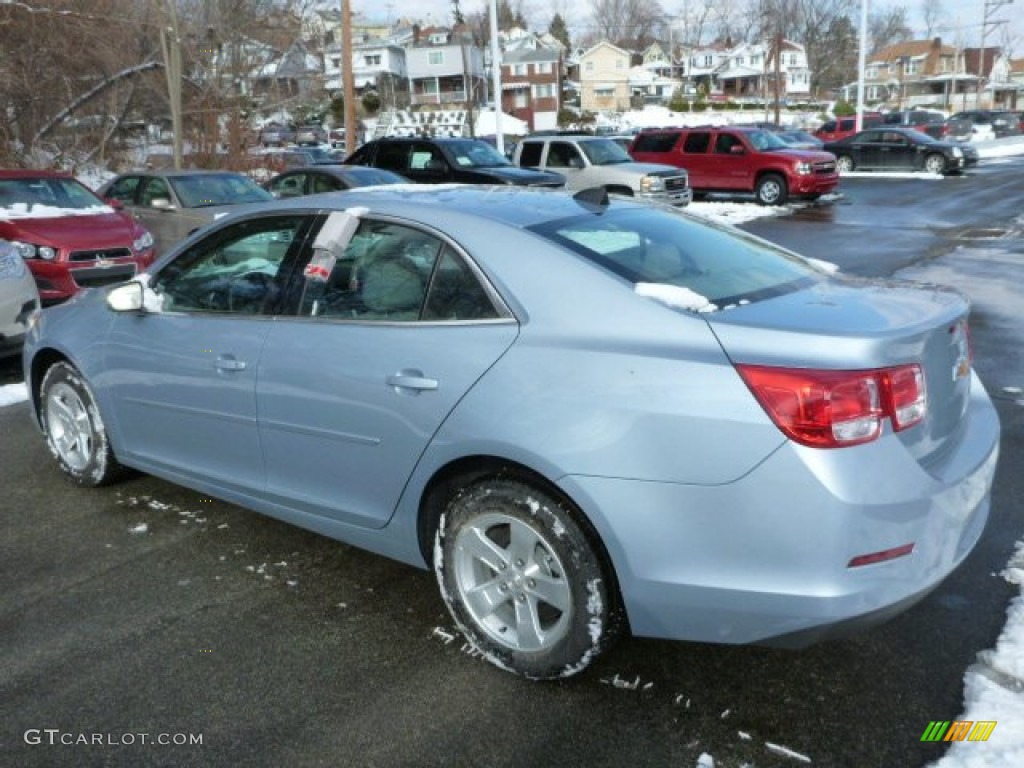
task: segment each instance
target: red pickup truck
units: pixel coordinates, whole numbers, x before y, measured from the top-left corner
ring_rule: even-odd
[[[795,149],[787,145],[772,132],[760,128],[737,126],[710,126],[706,127],[647,130],[637,135],[628,151],[636,161],[663,163],[687,169],[689,182],[696,196],[712,192],[750,192],[762,205],[781,205],[791,198],[815,199],[836,189],[839,181],[835,157],[828,152]]]

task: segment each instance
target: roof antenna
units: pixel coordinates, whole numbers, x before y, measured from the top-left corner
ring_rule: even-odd
[[[590,187],[582,190],[576,193],[572,198],[585,207],[603,209],[609,206],[610,200],[606,189],[602,187]]]

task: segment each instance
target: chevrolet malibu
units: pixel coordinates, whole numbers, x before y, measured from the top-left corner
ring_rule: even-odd
[[[118,287],[97,289],[34,317],[23,356],[35,417],[61,470],[79,486],[100,486],[130,467],[432,571],[456,625],[493,665],[533,679],[566,677],[582,670],[621,634],[710,642],[800,644],[892,616],[929,593],[969,555],[985,528],[999,443],[998,416],[971,365],[967,300],[951,288],[849,278],[769,243],[673,210],[587,190],[578,193],[518,188],[390,186],[281,201],[236,213],[188,239],[142,276]]]

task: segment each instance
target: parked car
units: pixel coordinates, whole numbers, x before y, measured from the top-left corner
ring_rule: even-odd
[[[839,183],[834,157],[826,152],[796,149],[789,146],[773,132],[757,128],[734,126],[705,126],[707,127],[659,129],[640,132],[631,148],[631,155],[638,160],[665,163],[686,169],[695,195],[714,192],[749,193],[762,205],[780,205],[792,198],[815,199],[836,189]]]
[[[145,224],[154,235],[157,254],[162,254],[196,230],[223,215],[236,205],[272,200],[272,196],[248,177],[230,171],[172,170],[161,171],[137,171],[117,176],[102,187],[100,193],[102,197],[119,205]]]
[[[124,281],[148,267],[154,259],[154,238],[145,225],[111,206],[70,175],[54,172],[30,170],[0,170],[0,239],[11,242],[25,260],[36,282],[43,303],[48,305],[66,300],[82,288]]]
[[[520,168],[514,165],[492,146],[481,140],[461,138],[409,138],[392,137],[373,140],[363,145],[345,160],[345,164],[368,166],[392,171],[417,183],[435,184],[446,183],[493,184],[557,188],[565,186],[565,177],[558,173]]]
[[[813,134],[826,143],[832,142],[853,134],[857,132],[856,116],[847,116],[825,121]],[[861,130],[883,124],[883,116],[877,112],[864,112],[862,118]]]
[[[275,198],[284,198],[386,184],[410,183],[408,179],[387,170],[360,166],[352,166],[335,164],[300,167],[279,174],[263,185]]]
[[[958,173],[978,163],[978,153],[972,146],[953,142],[942,142],[911,128],[886,127],[864,131],[836,142],[826,144],[825,149],[835,155],[839,171],[847,172],[855,170],[911,170],[942,174]]]
[[[322,126],[313,124],[300,126],[296,129],[294,141],[300,145],[319,145],[328,141],[328,133]]]
[[[943,127],[947,122],[947,118],[943,113],[932,110],[916,109],[909,109],[891,112],[884,115],[882,125],[889,126],[908,127],[930,135],[934,138],[943,139]]]
[[[597,136],[574,132],[546,134],[533,134],[522,139],[515,148],[513,159],[516,164],[523,167],[558,171],[566,176],[566,187],[575,190],[601,188],[609,192],[677,206],[687,206],[693,199],[686,171],[665,164],[635,161],[611,136]]]
[[[1004,110],[969,110],[956,113],[951,117],[969,120],[975,126],[975,140],[982,140],[991,132],[991,138],[1000,138],[1021,134],[1020,121],[1014,113]]]
[[[0,359],[17,355],[21,353],[29,319],[35,311],[40,308],[40,300],[35,281],[19,251],[8,242],[0,240]]]
[[[260,144],[264,146],[281,146],[295,141],[296,135],[294,129],[282,123],[274,122],[263,126],[260,130],[258,138]]]
[[[930,593],[970,554],[986,526],[1000,438],[997,412],[971,367],[967,299],[953,289],[843,277],[757,238],[665,206],[585,192],[451,185],[445,188],[383,187],[274,202],[226,217],[136,279],[39,314],[28,335],[23,359],[31,407],[57,464],[72,482],[89,487],[112,481],[128,466],[434,572],[452,617],[484,660],[532,679],[578,674],[621,634],[722,643],[802,643],[883,620]]]

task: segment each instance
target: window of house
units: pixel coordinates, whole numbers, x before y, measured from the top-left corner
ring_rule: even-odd
[[[587,61],[584,65],[584,70],[587,72],[593,72],[594,68],[594,62],[592,61]]]
[[[366,55],[364,58],[365,65],[369,67],[380,66],[381,62],[381,56],[378,54],[374,54],[372,55]]]
[[[512,74],[515,76],[526,76],[528,73],[528,69],[526,64],[519,63],[512,66]]]
[[[536,98],[550,98],[554,97],[554,84],[542,84],[533,86],[533,96]]]
[[[432,66],[444,65],[444,51],[428,51],[428,64]]]
[[[550,62],[539,62],[535,64],[535,70],[537,74],[551,74],[553,70],[552,63]]]

